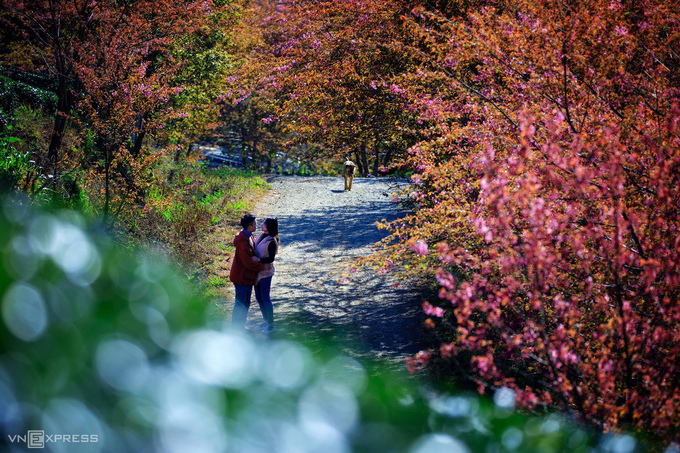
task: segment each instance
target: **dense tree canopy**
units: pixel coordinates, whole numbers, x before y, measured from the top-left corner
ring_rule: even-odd
[[[483,386],[511,385],[526,405],[557,404],[607,428],[622,426],[647,427],[675,438],[678,434],[679,291],[678,182],[680,164],[678,66],[679,16],[672,2],[574,2],[562,4],[508,1],[473,8],[457,18],[415,8],[409,22],[416,37],[413,48],[430,58],[420,82],[406,88],[425,116],[437,118],[437,137],[411,148],[409,157],[420,208],[412,218],[391,226],[403,245],[420,239],[437,244],[434,257],[425,258],[442,286],[440,309],[425,305],[437,328],[451,331],[438,354],[455,359],[461,351],[471,352],[471,365]],[[436,94],[424,89],[435,84],[442,89]]]
[[[8,59],[25,72],[42,74],[56,81],[58,102],[50,144],[44,156],[44,168],[55,176],[78,166],[78,161],[64,162],[66,156],[62,144],[69,123],[81,133],[80,161],[86,164],[81,183],[94,193],[102,192],[102,211],[108,213],[113,202],[120,206],[126,201],[143,198],[142,175],[159,154],[149,148],[147,138],[165,129],[169,123],[193,114],[194,124],[206,123],[194,114],[216,97],[215,79],[224,78],[228,56],[224,50],[224,42],[229,38],[238,3],[226,1],[210,2],[134,1],[130,2],[74,0],[60,2],[3,0],[3,20],[15,34],[7,47]]]
[[[408,69],[413,64],[408,57],[400,53],[400,14],[403,8],[399,2],[324,2],[287,1],[274,4],[265,3],[255,10],[257,21],[253,25],[260,39],[250,45],[251,52],[234,81],[238,89],[232,99],[236,104],[263,95],[269,102],[261,114],[264,123],[279,122],[287,140],[312,146],[313,154],[305,157],[332,157],[338,160],[348,157],[355,159],[362,174],[378,174],[379,170],[388,166],[414,142],[416,116],[405,104],[402,90],[392,82],[394,78]]]
[[[503,386],[514,388],[524,406],[557,405],[607,429],[624,426],[646,428],[671,438],[678,436],[679,286],[679,176],[680,27],[678,9],[672,1],[608,1],[555,3],[512,0],[505,1],[400,3],[364,1],[328,2],[280,1],[265,27],[275,38],[264,47],[271,53],[269,86],[277,86],[275,116],[304,139],[319,141],[344,152],[363,145],[374,152],[382,140],[403,145],[398,165],[413,171],[410,198],[416,205],[413,214],[386,226],[392,233],[381,245],[377,266],[383,271],[396,267],[429,271],[441,284],[440,300],[423,304],[443,344],[433,355],[471,369],[481,390]],[[433,356],[426,351],[410,362],[414,369]]]
[[[448,361],[469,374],[482,390],[511,387],[524,407],[557,406],[605,429],[647,429],[670,440],[680,437],[680,304],[680,236],[680,131],[680,12],[674,0],[602,0],[555,2],[521,0],[467,1],[290,0],[245,2],[244,19],[234,28],[240,1],[3,1],[3,20],[16,35],[3,35],[2,52],[9,65],[50,79],[58,97],[53,131],[43,153],[51,174],[58,175],[65,151],[62,146],[68,120],[80,126],[80,159],[89,170],[80,183],[104,194],[102,206],[144,197],[143,178],[160,150],[143,145],[150,134],[168,144],[183,144],[183,127],[190,136],[213,121],[219,97],[224,130],[238,130],[254,157],[295,150],[297,158],[353,158],[364,175],[390,169],[410,176],[412,184],[407,193],[411,214],[384,226],[390,232],[372,260],[380,270],[416,271],[437,280],[440,298],[423,304],[440,345],[409,360],[409,368]]]

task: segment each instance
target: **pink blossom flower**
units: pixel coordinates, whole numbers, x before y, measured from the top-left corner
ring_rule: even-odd
[[[452,274],[448,273],[444,274],[445,273],[437,273],[435,277],[442,287],[443,287],[448,290],[452,290],[454,288],[455,278]]]
[[[424,351],[420,350],[416,355],[416,358],[419,362],[424,364],[428,362],[431,357],[431,353],[428,351]]]
[[[434,306],[427,302],[424,302],[422,306],[423,306],[423,311],[429,316],[434,316],[439,318],[443,317],[445,312],[443,308],[441,307]]]
[[[455,346],[451,343],[447,343],[440,346],[440,352],[443,357],[449,357],[453,356],[456,352],[456,350]]]
[[[394,95],[399,95],[404,92],[403,91],[398,85],[394,84],[390,85],[390,89]]]
[[[421,255],[427,255],[428,253],[428,247],[427,243],[423,240],[418,240],[413,244],[411,248],[418,254]]]

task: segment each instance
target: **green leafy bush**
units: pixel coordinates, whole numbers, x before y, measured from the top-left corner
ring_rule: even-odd
[[[0,130],[0,195],[4,194],[10,191],[18,185],[27,172],[31,169],[32,165],[30,161],[30,157],[28,153],[22,153],[15,148],[14,144],[20,141],[17,137],[7,136]],[[11,131],[11,125],[6,130]]]
[[[0,450],[20,451],[29,447],[29,430],[42,430],[45,446],[55,452],[265,452],[470,452],[632,452],[637,444],[631,436],[610,436],[597,441],[581,428],[557,417],[529,418],[513,413],[514,392],[500,389],[493,402],[466,395],[447,396],[417,387],[412,377],[391,375],[374,364],[360,363],[329,345],[304,345],[281,336],[262,338],[231,330],[225,320],[207,317],[207,302],[193,293],[182,279],[158,257],[135,256],[89,230],[73,212],[36,212],[23,203],[7,201],[0,210],[0,247],[4,252],[0,273],[1,314],[0,340]]]
[[[15,81],[8,77],[0,75],[0,126],[8,126],[13,120],[15,110],[22,105],[26,105],[37,108],[44,109],[49,112],[54,111],[57,103],[57,95],[52,91],[44,89],[19,81]],[[39,83],[45,81],[37,81],[31,81]]]

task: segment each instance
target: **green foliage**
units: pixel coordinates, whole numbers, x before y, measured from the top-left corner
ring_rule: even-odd
[[[225,286],[229,285],[229,282],[223,278],[213,275],[206,280],[205,284],[210,287],[218,287]]]
[[[206,27],[197,32],[183,36],[173,46],[173,57],[184,64],[182,70],[175,78],[176,85],[182,88],[181,92],[172,97],[173,107],[186,113],[168,122],[168,140],[172,143],[190,143],[194,138],[204,136],[207,130],[212,128],[219,114],[219,110],[216,106],[216,101],[225,89],[224,81],[233,68],[232,46],[234,25],[240,20],[241,1],[226,0],[213,3],[218,7],[205,18]]]
[[[14,126],[13,131],[15,135],[21,139],[20,150],[31,153],[35,156],[39,156],[43,153],[44,148],[48,146],[48,141],[50,136],[49,123],[53,120],[46,115],[44,110],[27,105],[21,105],[13,111]]]
[[[58,111],[50,116],[51,131],[31,130],[43,139],[43,143],[31,149],[40,165],[55,176],[51,186],[60,186],[59,176],[75,169],[80,180],[76,184],[88,193],[92,208],[108,219],[130,204],[140,204],[148,183],[143,176],[168,145],[179,144],[186,146],[213,127],[218,110],[215,101],[222,90],[231,59],[228,51],[234,26],[239,19],[241,0],[213,2],[136,1],[94,3],[9,0],[3,3],[3,12],[0,16],[5,62],[4,72],[28,83],[2,78],[0,82],[0,127],[19,106],[27,106],[38,111]],[[46,74],[42,86],[54,88],[54,93],[30,86],[39,78],[31,77],[32,73]],[[82,153],[75,157],[70,151],[82,148]]]
[[[0,131],[0,195],[4,194],[14,189],[20,182],[32,167],[29,154],[18,151],[14,145],[20,141],[17,137],[7,136]],[[11,125],[6,129],[11,132]]]
[[[20,81],[16,81],[6,76],[0,75],[0,126],[6,126],[12,123],[14,119],[14,111],[21,106],[27,106],[48,111],[54,111],[57,101],[57,97],[54,92],[36,87]]]
[[[481,451],[592,452],[596,441],[586,431],[557,417],[529,418],[513,413],[514,392],[500,390],[492,402],[468,395],[445,395],[419,390],[414,379],[383,372],[377,364],[358,362],[321,339],[307,345],[282,337],[265,338],[231,330],[225,321],[205,315],[206,301],[192,292],[182,278],[163,263],[168,260],[128,253],[107,239],[88,232],[81,218],[71,212],[34,212],[24,204],[6,201],[0,209],[0,246],[6,253],[0,272],[2,319],[0,326],[0,432],[0,449],[27,448],[16,436],[25,436],[28,430],[44,430],[54,451],[180,452],[307,451],[477,452]],[[609,436],[600,441],[597,452],[631,452],[636,442],[629,436]],[[58,434],[88,435],[89,443],[67,444],[54,437]],[[304,337],[315,339],[312,331]]]
[[[207,235],[222,225],[233,222],[251,208],[253,198],[266,188],[266,184],[257,173],[227,168],[210,169],[199,163],[184,161],[176,162],[166,159],[153,168],[153,181],[145,195],[145,204],[134,211],[121,213],[120,219],[125,229],[141,240],[159,241],[174,250],[182,261],[191,266],[211,260],[219,251],[215,242],[206,240]]]
[[[174,187],[174,202],[162,211],[164,218],[170,222],[181,223],[188,215],[195,219],[206,217],[210,219],[207,225],[213,225],[226,218],[236,216],[247,209],[249,205],[242,197],[246,193],[251,190],[265,187],[264,181],[256,173],[230,169],[215,170],[189,164],[182,164],[181,169],[192,172],[192,176],[186,176],[183,181],[183,185]],[[158,190],[154,188],[151,194],[151,198],[160,202]]]

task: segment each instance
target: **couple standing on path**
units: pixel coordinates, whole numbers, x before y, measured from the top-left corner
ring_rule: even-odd
[[[271,333],[276,330],[273,319],[273,306],[270,295],[272,278],[275,271],[274,262],[279,243],[278,236],[278,220],[271,218],[265,219],[262,226],[262,232],[255,240],[252,235],[257,229],[257,221],[254,215],[245,215],[240,222],[243,229],[237,234],[233,241],[235,252],[230,274],[230,278],[235,288],[235,302],[232,314],[232,325],[241,328],[245,328],[253,288],[263,316],[263,321],[256,327],[264,333]]]

